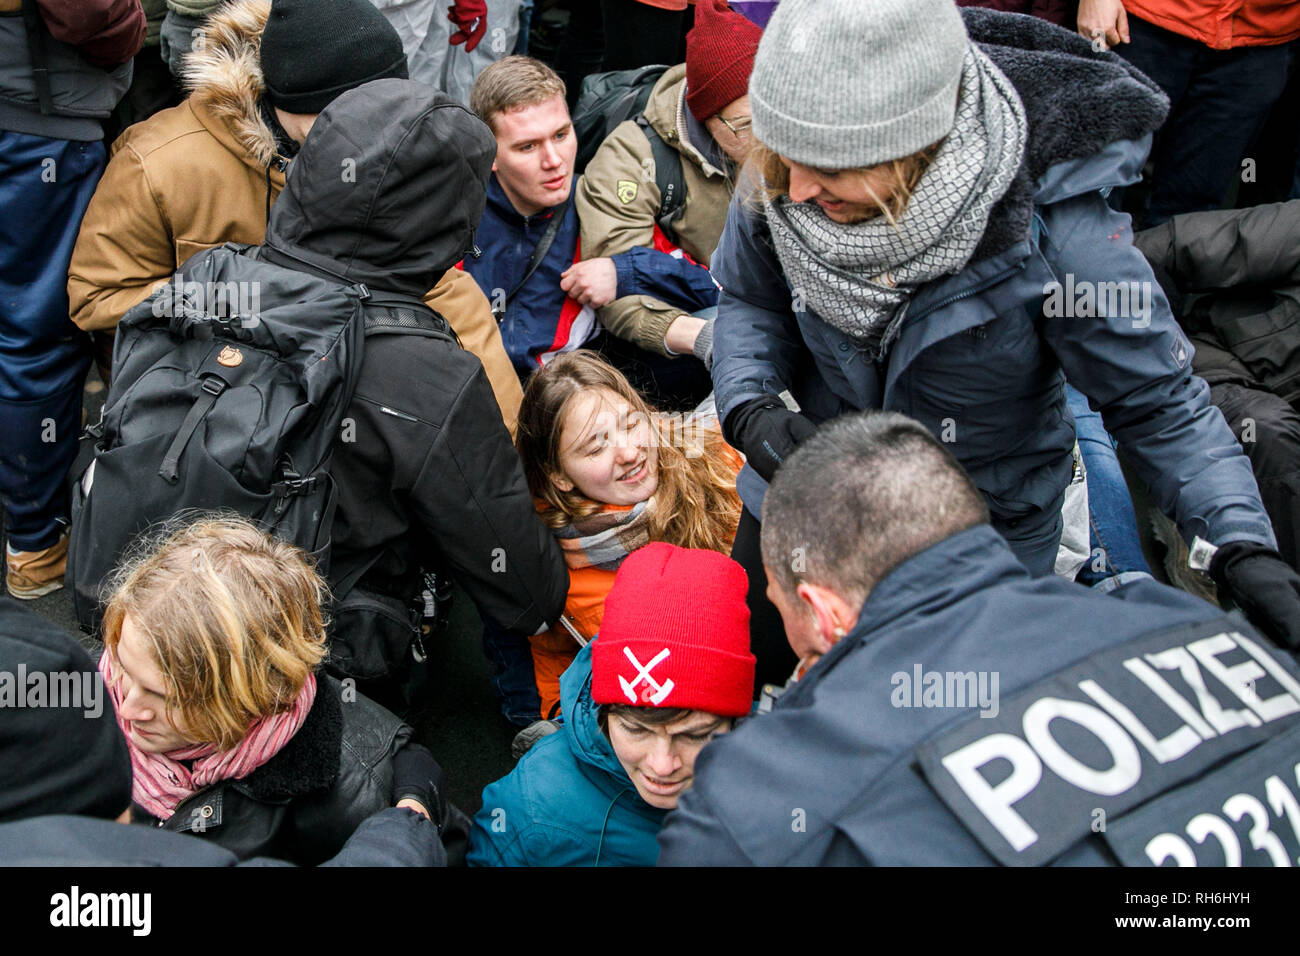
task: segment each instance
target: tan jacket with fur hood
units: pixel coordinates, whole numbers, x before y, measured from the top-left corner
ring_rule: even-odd
[[[284,186],[287,162],[277,154],[273,135],[257,110],[263,84],[259,61],[260,36],[269,14],[270,0],[233,0],[208,19],[204,45],[187,57],[184,80],[191,94],[186,101],[127,129],[112,146],[111,158],[82,223],[70,265],[68,288],[72,320],[84,330],[113,329],[127,310],[144,299],[195,253],[225,242],[260,244],[264,238],[269,207]],[[512,436],[523,394],[485,296],[470,275],[452,268],[424,299],[450,322],[464,347],[481,360]]]
[[[654,227],[662,198],[655,181],[655,166],[649,140],[632,119],[617,126],[593,157],[579,181],[574,198],[580,222],[583,259],[616,255],[638,246],[654,248]],[[645,108],[645,117],[661,137],[681,154],[686,202],[673,224],[678,246],[695,261],[707,267],[721,235],[733,189],[726,172],[713,166],[688,140],[685,117],[685,63],[669,68],[655,85]],[[648,350],[665,355],[664,340],[669,324],[685,311],[648,295],[624,296],[599,310],[600,321],[613,333]]]

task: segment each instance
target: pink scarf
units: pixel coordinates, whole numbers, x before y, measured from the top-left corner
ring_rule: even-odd
[[[133,801],[161,820],[169,819],[182,802],[215,782],[226,779],[242,779],[276,755],[301,728],[313,704],[317,688],[315,676],[310,674],[292,707],[287,711],[261,718],[254,722],[245,736],[234,748],[219,753],[213,744],[197,744],[164,754],[147,753],[138,748],[120,714],[122,695],[113,671],[109,653],[105,650],[99,662],[99,670],[110,693],[119,725],[126,739],[133,767]],[[192,769],[186,769],[181,760],[193,760]]]

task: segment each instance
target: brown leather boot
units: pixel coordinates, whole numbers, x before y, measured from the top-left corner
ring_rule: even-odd
[[[55,545],[39,551],[27,552],[15,552],[6,546],[6,587],[10,595],[21,600],[31,600],[48,594],[63,587],[67,560],[68,538],[66,534]]]

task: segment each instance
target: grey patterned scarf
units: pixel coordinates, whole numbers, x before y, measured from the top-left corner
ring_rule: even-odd
[[[764,202],[775,248],[793,290],[824,320],[859,342],[874,360],[882,357],[897,334],[913,291],[924,283],[947,274],[955,274],[966,265],[985,231],[991,210],[1009,188],[1023,158],[1028,129],[1023,106],[1011,82],[973,43],[964,62],[954,126],[919,182],[896,227],[880,216],[851,226],[833,222],[815,202],[795,203],[786,196]]]

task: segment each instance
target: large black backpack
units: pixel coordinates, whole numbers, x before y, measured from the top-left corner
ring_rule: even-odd
[[[86,431],[94,444],[94,459],[74,484],[68,573],[79,625],[89,632],[99,627],[105,580],[140,533],[185,511],[234,511],[311,554],[323,575],[330,571],[330,532],[337,498],[330,472],[330,456],[361,371],[369,312],[386,305],[376,331],[443,330],[447,324],[415,297],[395,296],[285,268],[258,258],[256,247],[229,244],[194,255],[168,285],[126,313],[118,327],[113,360],[114,373],[101,422]]]
[[[661,203],[656,221],[669,240],[676,241],[672,223],[685,203],[685,185],[680,154],[660,137],[645,117],[644,110],[654,86],[669,67],[662,65],[648,65],[636,69],[593,74],[585,77],[573,115],[573,124],[579,147],[575,167],[578,174],[584,170],[603,142],[617,126],[630,119],[636,122],[648,140],[655,165],[655,180],[661,196]]]

